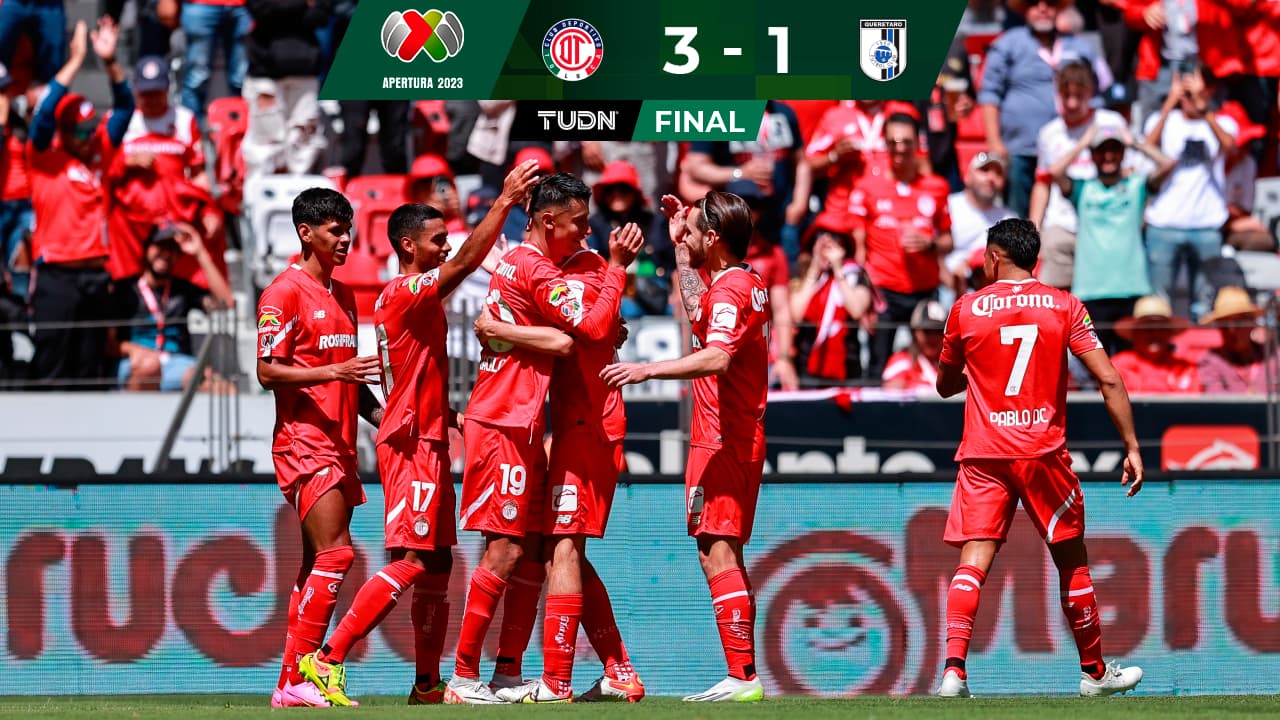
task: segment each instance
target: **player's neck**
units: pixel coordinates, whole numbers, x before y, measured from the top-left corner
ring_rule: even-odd
[[[299,268],[312,277],[323,286],[328,289],[331,286],[333,267],[328,266],[321,262],[315,252],[300,258]]]

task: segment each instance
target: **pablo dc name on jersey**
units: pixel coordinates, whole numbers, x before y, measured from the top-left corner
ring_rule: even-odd
[[[1050,412],[1048,408],[1028,409],[989,412],[989,423],[994,426],[1001,427],[1031,427],[1037,425],[1048,425]]]
[[[1014,309],[1040,308],[1049,309],[1057,309],[1053,295],[1048,293],[1028,293],[1000,296],[987,294],[975,299],[971,306],[971,311],[975,316],[984,317],[990,317],[994,313]]]

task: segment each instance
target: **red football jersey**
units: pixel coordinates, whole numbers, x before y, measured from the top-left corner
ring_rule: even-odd
[[[758,275],[739,266],[721,271],[710,284],[693,323],[693,344],[695,349],[714,347],[722,349],[731,356],[730,365],[722,375],[697,378],[692,381],[694,399],[690,442],[695,446],[714,448],[725,446],[735,447],[743,460],[763,459],[765,450],[764,417],[768,386],[768,325],[771,315],[767,288]]]
[[[620,390],[608,387],[599,375],[604,367],[613,362],[616,356],[615,342],[620,318],[613,318],[612,331],[602,340],[575,339],[575,348],[569,356],[556,358],[552,377],[549,410],[553,431],[558,433],[576,427],[595,428],[600,439],[611,442],[625,437],[625,413]],[[591,306],[597,302],[607,265],[603,257],[589,250],[581,250],[560,266],[567,282],[581,284],[584,304]]]
[[[915,293],[936,288],[939,283],[939,261],[937,253],[931,249],[907,253],[901,245],[902,234],[910,228],[930,238],[950,231],[951,223],[947,202],[949,187],[944,179],[935,175],[919,175],[913,183],[896,182],[887,170],[873,169],[858,180],[849,198],[850,211],[866,232],[866,269],[874,287],[902,293]]]
[[[328,289],[296,264],[280,274],[262,293],[258,308],[258,357],[278,358],[300,367],[317,367],[343,362],[357,356],[356,309],[354,295],[350,289],[335,280]],[[355,456],[359,388],[356,384],[332,381],[307,387],[285,387],[275,389],[276,419],[272,452],[287,451],[300,455]]]
[[[65,152],[56,136],[46,150],[38,151],[29,143],[28,170],[30,174],[32,204],[37,219],[32,235],[32,254],[38,259],[51,263],[71,262],[107,256],[109,251],[103,228],[105,213],[104,192],[100,177],[103,158],[99,155],[88,165]],[[101,125],[95,139],[107,145]]]
[[[184,107],[176,106],[160,117],[147,118],[140,112],[133,113],[120,147],[113,150],[108,146],[108,159],[105,179],[111,197],[110,214],[111,255],[109,268],[114,278],[128,277],[141,272],[142,243],[157,219],[194,221],[193,208],[208,200],[207,192],[192,185],[187,177],[203,170],[205,162],[198,125],[192,112]],[[148,153],[154,158],[150,168],[128,167],[129,157]]]
[[[1037,458],[1065,445],[1066,395],[1068,378],[1067,351],[1076,355],[1102,348],[1083,303],[1069,293],[1031,279],[1020,281],[999,281],[975,293],[964,295],[953,305],[946,326],[940,365],[964,367],[968,378],[963,435],[955,459],[986,458]]]
[[[486,305],[495,316],[504,321],[524,325],[552,325],[572,333],[578,338],[601,340],[611,338],[626,277],[624,269],[610,267],[604,274],[597,301],[588,308],[584,305],[582,282],[570,283],[555,265],[530,243],[524,243],[506,252],[491,280]],[[466,416],[494,426],[527,428],[540,435],[544,422],[543,410],[555,357],[495,341],[483,346],[477,377],[466,412]]]
[[[439,293],[438,268],[425,273],[401,275],[392,280],[381,293],[374,307],[375,333],[381,360],[383,389],[386,403],[378,434],[378,443],[406,437],[443,442],[447,440],[449,359],[446,350],[447,320]]]
[[[842,101],[836,106],[828,109],[820,121],[805,149],[806,157],[818,157],[827,156],[841,138],[848,137],[862,148],[856,162],[846,162],[828,167],[828,190],[824,207],[845,212],[851,191],[856,181],[870,165],[884,166],[887,156],[882,127],[887,116],[882,112],[869,115],[859,108],[857,101]]]

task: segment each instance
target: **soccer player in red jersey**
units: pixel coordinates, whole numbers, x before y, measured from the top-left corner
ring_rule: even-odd
[[[383,411],[366,385],[375,383],[379,365],[377,357],[357,357],[356,306],[352,290],[332,279],[333,268],[346,262],[353,209],[345,197],[332,189],[312,188],[302,192],[293,201],[292,216],[301,244],[301,260],[280,274],[261,294],[258,309],[258,379],[262,386],[275,394],[276,419],[272,452],[278,483],[287,501],[296,508],[302,525],[303,563],[291,597],[282,671],[272,701],[272,706],[329,706],[328,700],[298,674],[296,659],[318,648],[327,629],[343,578],[355,558],[348,529],[353,508],[366,500],[356,469],[357,412],[377,427]]]
[[[393,211],[388,222],[388,236],[399,261],[399,275],[384,288],[375,306],[374,323],[379,349],[386,404],[376,444],[385,502],[385,540],[390,562],[363,584],[352,605],[321,651],[301,657],[298,670],[336,706],[349,706],[353,702],[346,696],[344,660],[352,648],[389,614],[406,588],[414,587],[412,612],[415,641],[416,676],[408,704],[434,704],[443,701],[444,686],[438,670],[450,613],[446,600],[452,565],[452,546],[456,545],[454,487],[449,465],[448,427],[457,425],[457,417],[448,404],[447,320],[443,301],[480,264],[498,237],[511,209],[522,201],[535,180],[538,165],[529,161],[513,169],[492,208],[451,260],[445,216],[439,209],[424,204],[405,204]]]
[[[654,363],[617,363],[605,368],[602,377],[613,387],[655,379],[693,379],[693,405],[689,455],[686,471],[686,503],[689,534],[696,539],[701,565],[708,581],[718,628],[728,666],[728,677],[706,691],[684,698],[693,702],[752,702],[764,699],[764,688],[756,673],[754,658],[754,602],[742,548],[750,538],[765,456],[764,415],[768,382],[768,289],[760,278],[743,263],[752,235],[751,211],[744,200],[736,195],[713,191],[691,208],[670,195],[661,201],[676,247],[682,302],[693,323],[693,353],[679,359]],[[699,270],[709,273],[709,286]]]
[[[543,505],[544,556],[549,560],[548,589],[544,617],[544,675],[529,688],[529,702],[557,702],[572,697],[572,673],[578,627],[581,623],[604,666],[604,674],[579,700],[639,702],[644,696],[644,685],[632,666],[618,630],[607,590],[585,554],[586,539],[603,537],[623,459],[626,418],[620,390],[607,386],[599,375],[616,357],[616,349],[626,337],[618,321],[613,338],[577,340],[556,328],[518,326],[498,321],[483,313],[476,321],[477,336],[484,342],[494,339],[557,355],[552,377],[549,409],[553,434],[547,480],[551,491]],[[583,247],[560,266],[566,280],[576,292],[580,288],[585,304],[595,304],[608,264],[600,255]]]
[[[494,340],[483,347],[478,377],[467,409],[464,433],[465,463],[460,519],[463,528],[483,532],[486,543],[483,557],[473,573],[457,649],[455,674],[445,691],[446,703],[493,703],[502,701],[479,678],[480,649],[498,602],[513,581],[502,634],[497,674],[504,675],[501,659],[515,660],[527,644],[543,573],[540,554],[542,501],[547,461],[542,444],[545,423],[544,405],[553,366],[553,356]],[[644,237],[633,224],[610,239],[610,260],[596,303],[586,307],[581,290],[566,280],[555,264],[578,250],[590,229],[588,224],[590,189],[574,176],[560,173],[542,178],[532,189],[529,205],[529,235],[525,242],[505,254],[492,276],[487,309],[503,321],[524,325],[553,325],[593,341],[612,338],[626,276],[625,270],[640,249]],[[526,609],[518,623],[511,623],[512,610]]]
[[[945,398],[966,391],[964,431],[955,459],[960,467],[944,539],[961,550],[960,564],[948,589],[946,621],[946,661],[939,696],[969,697],[965,662],[982,584],[1008,531],[1019,501],[1046,543],[1059,574],[1062,607],[1074,637],[1081,661],[1080,696],[1096,696],[1127,692],[1142,680],[1141,668],[1104,664],[1101,641],[1101,621],[1093,588],[1084,540],[1083,493],[1065,445],[1067,353],[1075,354],[1097,381],[1109,413],[1124,442],[1126,453],[1121,481],[1131,497],[1141,489],[1144,470],[1125,385],[1103,349],[1082,302],[1067,292],[1040,283],[1032,275],[1041,247],[1035,225],[1019,218],[1000,221],[989,230],[984,270],[995,282],[977,292],[962,296],[951,309],[945,328],[937,382],[938,392]]]

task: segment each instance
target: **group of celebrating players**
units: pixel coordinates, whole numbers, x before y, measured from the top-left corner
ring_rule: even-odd
[[[409,704],[573,701],[572,670],[579,626],[604,664],[602,677],[576,700],[640,701],[646,692],[619,634],[607,590],[585,554],[585,540],[603,537],[622,460],[625,417],[619,387],[652,379],[692,379],[694,398],[685,492],[687,523],[706,577],[729,673],[723,681],[685,700],[751,702],[765,697],[754,659],[755,600],[742,550],[750,537],[765,459],[764,414],[768,383],[768,293],[763,281],[742,262],[752,235],[751,210],[740,196],[713,191],[690,207],[671,195],[661,199],[676,252],[681,299],[693,331],[693,352],[674,361],[617,364],[615,350],[627,337],[618,312],[629,266],[645,241],[636,225],[620,226],[609,237],[607,259],[585,248],[591,189],[566,172],[540,177],[532,160],[512,169],[493,208],[452,257],[443,215],[430,205],[404,204],[388,220],[388,238],[399,260],[399,274],[383,289],[373,312],[378,355],[357,356],[355,296],[331,276],[351,247],[352,206],[338,191],[316,188],[301,192],[292,205],[302,256],[261,294],[258,311],[258,379],[276,397],[274,464],[280,489],[301,518],[304,559],[291,595],[283,662],[272,706],[347,706],[345,658],[411,588],[416,673]],[[960,473],[945,541],[963,548],[947,601],[947,660],[939,695],[968,696],[965,659],[980,588],[1020,500],[1048,543],[1062,579],[1063,604],[1081,655],[1081,695],[1124,693],[1141,680],[1141,669],[1105,665],[1083,538],[1083,497],[1065,452],[1065,354],[1070,349],[1095,373],[1127,449],[1123,480],[1136,493],[1143,475],[1128,398],[1077,299],[1030,278],[1040,246],[1033,225],[1007,220],[990,230],[987,275],[1000,281],[955,303],[948,323],[938,385],[944,396],[968,390]],[[501,256],[475,331],[482,344],[480,369],[464,417],[449,407],[446,298],[489,254],[511,209],[525,204],[530,219],[523,242]],[[366,581],[334,631],[325,637],[342,583],[354,560],[349,529],[353,508],[366,500],[355,466],[357,414],[376,426],[388,563]],[[484,535],[484,552],[470,579],[452,679],[445,681],[439,668],[450,617],[447,595],[457,524]],[[520,670],[545,582],[543,674],[526,682]],[[500,602],[504,607],[492,681],[480,679],[482,646]],[[461,499],[455,498],[449,451],[449,429],[461,431],[465,450]],[[548,407],[552,432],[549,455],[544,444]],[[368,387],[381,383],[385,407]]]

